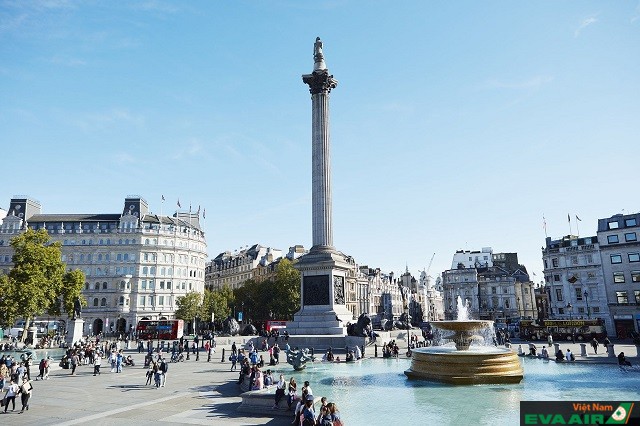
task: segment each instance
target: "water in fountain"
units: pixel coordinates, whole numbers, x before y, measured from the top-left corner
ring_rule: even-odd
[[[463,302],[461,296],[457,296],[457,316],[456,320],[459,321],[467,321],[471,319],[470,316],[468,302],[466,299],[464,303]]]

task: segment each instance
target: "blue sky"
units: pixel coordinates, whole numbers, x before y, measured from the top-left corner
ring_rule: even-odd
[[[638,211],[637,197],[640,121],[640,2],[554,1],[529,2],[319,1],[131,1],[4,1],[0,5],[0,137],[2,173],[0,205],[6,209],[13,194],[26,194],[42,202],[45,213],[78,213],[119,212],[126,194],[142,194],[156,213],[173,214],[178,197],[183,208],[203,206],[210,256],[256,243],[283,249],[295,244],[311,245],[311,100],[300,75],[311,72],[314,37],[322,37],[327,65],[340,84],[331,94],[334,243],[338,249],[355,257],[356,262],[398,273],[407,267],[417,276],[435,252],[431,275],[449,268],[454,250],[492,246],[496,252],[518,252],[523,263],[541,279],[544,213],[549,236],[556,238],[569,233],[568,214],[580,216],[580,235],[595,235],[598,218]]]

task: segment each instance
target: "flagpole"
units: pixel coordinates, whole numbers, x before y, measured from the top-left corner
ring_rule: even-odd
[[[577,233],[578,237],[580,235],[579,226],[578,220],[576,220]]]
[[[547,232],[547,228],[546,219],[543,213],[543,226],[545,234],[545,238],[547,238],[548,237]]]
[[[570,229],[570,231],[569,235],[572,235],[572,229],[570,217],[570,214],[568,214],[568,221]]]

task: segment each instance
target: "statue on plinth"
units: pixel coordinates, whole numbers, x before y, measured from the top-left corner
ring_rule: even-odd
[[[310,351],[306,348],[301,350],[298,349],[286,351],[287,358],[287,362],[293,366],[295,371],[300,371],[306,368],[306,363],[310,361],[313,362],[315,361],[315,357],[308,352]]]
[[[80,298],[76,298],[76,299],[74,302],[74,309],[73,313],[72,320],[74,320],[81,317],[81,303]]]

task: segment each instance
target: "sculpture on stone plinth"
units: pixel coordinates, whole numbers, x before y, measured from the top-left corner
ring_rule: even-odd
[[[298,349],[286,351],[287,359],[287,363],[291,364],[296,371],[300,371],[306,368],[306,363],[310,361],[313,362],[315,361],[315,357],[308,352],[310,351],[306,348],[301,350]]]
[[[81,317],[81,302],[79,298],[76,298],[75,302],[74,300],[74,310],[72,319],[74,320]]]
[[[223,321],[223,333],[228,335],[232,335],[233,336],[238,334],[240,330],[240,327],[238,323],[233,317],[229,316],[228,318]]]
[[[257,335],[258,333],[256,327],[252,324],[248,324],[243,330],[241,334],[244,336]]]
[[[358,318],[357,323],[353,324],[349,323],[347,326],[347,334],[351,336],[364,337],[369,337],[370,335],[371,320],[366,313],[362,313]]]

